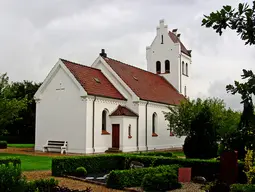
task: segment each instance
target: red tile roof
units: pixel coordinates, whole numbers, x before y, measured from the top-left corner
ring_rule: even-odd
[[[134,112],[128,108],[124,106],[119,105],[116,110],[111,113],[110,116],[133,116],[137,117],[138,115]]]
[[[119,61],[109,58],[104,58],[104,59],[107,63],[117,74],[131,89],[139,98],[143,100],[150,101],[167,104],[176,105],[180,103],[180,101],[185,99],[185,97],[178,92],[165,78],[155,74],[127,64],[125,64]]]
[[[169,31],[169,36],[172,40],[175,44],[176,43],[179,42],[181,46],[181,52],[191,57],[191,54],[186,48],[180,40],[173,32]]]
[[[85,90],[89,95],[92,95],[105,97],[123,100],[126,100],[121,94],[110,82],[103,74],[101,70],[90,67],[75,63],[62,59],[61,60]],[[96,81],[99,80],[98,82]]]

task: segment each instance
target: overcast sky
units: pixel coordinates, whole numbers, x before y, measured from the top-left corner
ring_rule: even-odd
[[[203,15],[219,9],[226,4],[237,6],[239,2],[252,2],[252,0],[241,1],[235,0],[122,0],[74,0],[51,0],[45,1],[23,0],[0,0],[0,21],[1,25],[0,36],[0,73],[7,72],[12,81],[32,80],[38,82],[43,80],[60,57],[90,66],[97,57],[103,47],[109,56],[127,63],[146,69],[146,46],[150,45],[156,34],[156,29],[160,19],[164,19],[170,30],[177,27],[183,42],[188,49],[192,49],[192,78],[191,97],[218,97],[224,99],[227,105],[235,109],[240,109],[240,98],[226,93],[225,86],[240,78],[243,69],[255,69],[255,46],[245,46],[243,41],[233,32],[228,30],[221,37],[212,30],[200,26]]]

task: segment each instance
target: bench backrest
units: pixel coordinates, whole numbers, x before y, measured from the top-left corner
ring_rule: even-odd
[[[50,145],[60,146],[64,146],[66,142],[67,145],[67,141],[57,141],[49,140],[47,144]]]

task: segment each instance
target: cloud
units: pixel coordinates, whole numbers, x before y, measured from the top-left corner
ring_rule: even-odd
[[[150,45],[156,34],[156,28],[160,19],[164,19],[170,29],[177,28],[181,35],[181,39],[188,48],[193,50],[192,55],[193,61],[191,70],[192,84],[192,97],[217,95],[224,98],[235,107],[236,100],[223,94],[224,90],[224,83],[231,82],[239,79],[243,68],[253,69],[254,53],[254,46],[245,46],[243,41],[233,32],[227,30],[221,37],[211,29],[207,29],[201,26],[203,15],[219,9],[226,4],[235,6],[242,1],[234,0],[215,1],[211,0],[206,1],[200,0],[163,0],[159,1],[151,0],[128,1],[122,0],[113,0],[105,1],[101,0],[89,1],[80,0],[72,1],[67,0],[37,1],[30,0],[18,1],[11,0],[7,1],[0,1],[0,20],[2,27],[0,31],[0,73],[7,72],[11,80],[25,80],[42,81],[59,58],[63,58],[91,65],[103,47],[109,56],[142,68],[146,69],[145,47]]]

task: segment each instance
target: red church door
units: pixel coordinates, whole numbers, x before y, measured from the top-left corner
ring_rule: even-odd
[[[119,148],[120,132],[119,128],[119,124],[112,124],[112,148]]]

